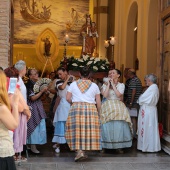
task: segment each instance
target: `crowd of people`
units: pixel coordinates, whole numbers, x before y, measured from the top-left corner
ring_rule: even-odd
[[[123,153],[125,148],[131,147],[133,140],[137,139],[137,149],[143,152],[157,152],[161,150],[159,133],[158,128],[157,105],[159,97],[159,90],[157,84],[157,77],[153,74],[149,74],[145,76],[146,89],[142,89],[142,84],[134,69],[128,68],[124,74],[126,80],[125,84],[120,83],[121,71],[117,69],[113,69],[108,72],[108,76],[103,79],[102,87],[100,87],[90,79],[90,71],[88,67],[83,67],[80,71],[80,77],[77,79],[73,76],[69,74],[65,68],[59,67],[56,72],[50,73],[51,83],[40,90],[39,92],[35,93],[34,88],[35,83],[40,79],[38,72],[34,67],[26,71],[26,63],[20,59],[13,67],[0,70],[0,159],[0,169],[14,170],[16,169],[14,161],[21,160],[25,161],[27,159],[20,154],[25,148],[29,146],[32,152],[36,154],[40,153],[36,146],[47,143],[46,115],[41,98],[43,95],[50,96],[51,100],[50,110],[53,115],[50,115],[54,128],[54,135],[52,139],[56,153],[60,153],[60,145],[67,143],[70,149],[76,152],[75,161],[79,161],[83,159],[87,159],[88,156],[86,151],[105,151],[105,149],[114,149],[119,153]],[[18,81],[16,87],[15,92],[11,94],[8,90],[10,79],[15,77]],[[22,78],[27,74],[29,79],[25,84]]]

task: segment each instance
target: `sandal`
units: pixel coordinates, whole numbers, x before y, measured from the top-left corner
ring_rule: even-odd
[[[15,162],[18,162],[18,156],[14,155],[13,157]]]
[[[23,162],[27,161],[27,158],[23,156],[19,157],[18,155],[18,160]]]
[[[82,160],[87,158],[88,156],[84,154],[84,152],[80,150],[79,152],[78,150],[77,156],[75,158],[75,162]]]

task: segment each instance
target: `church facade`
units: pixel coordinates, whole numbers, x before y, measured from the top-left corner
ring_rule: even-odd
[[[42,69],[44,65],[44,58],[43,60],[41,50],[42,46],[40,42],[47,32],[52,44],[51,49],[54,55],[51,57],[54,69],[59,66],[60,61],[63,59],[64,42],[61,38],[65,36],[65,33],[70,33],[70,39],[67,45],[67,55],[73,55],[78,58],[81,54],[83,38],[82,40],[79,36],[79,32],[76,28],[83,23],[83,13],[90,13],[92,19],[96,24],[98,34],[98,38],[94,38],[96,46],[94,55],[95,57],[106,58],[110,61],[114,61],[116,67],[122,71],[126,68],[134,68],[136,71],[144,86],[144,77],[146,74],[153,73],[157,75],[159,79],[158,85],[160,90],[159,113],[159,122],[163,124],[164,132],[161,141],[163,149],[170,154],[170,90],[170,67],[170,0],[94,0],[80,1],[79,5],[75,4],[71,1],[72,6],[66,11],[64,6],[59,13],[55,13],[57,10],[55,4],[50,4],[50,0],[46,5],[44,0],[43,2],[43,6],[38,8],[38,4],[32,4],[32,9],[33,18],[27,17],[25,9],[28,9],[24,0],[2,0],[0,7],[0,66],[4,68],[14,64],[19,59],[25,60],[28,66]],[[104,40],[110,40],[111,36],[115,37],[116,42],[113,46],[111,43],[107,49],[104,45]],[[32,42],[31,36],[35,38]],[[61,17],[57,18],[57,14]],[[125,81],[123,77],[121,81]],[[66,0],[65,3],[66,3],[70,0]],[[64,24],[64,28],[61,24]]]

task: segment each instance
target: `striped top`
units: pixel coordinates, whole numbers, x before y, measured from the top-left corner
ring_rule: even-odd
[[[134,99],[133,104],[137,104],[137,101],[142,92],[142,84],[140,80],[137,76],[134,76],[134,77],[130,79],[128,87],[128,103],[132,102],[131,101],[132,95],[132,90],[135,89],[136,89],[136,93]]]

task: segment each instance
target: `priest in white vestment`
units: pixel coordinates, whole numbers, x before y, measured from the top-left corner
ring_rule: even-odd
[[[148,89],[139,97],[138,102],[140,106],[140,108],[138,118],[138,138],[137,149],[142,151],[143,152],[156,152],[161,150],[160,139],[158,127],[158,123],[157,106],[156,106],[158,102],[159,98],[159,90],[157,85],[156,84],[157,78],[155,75],[151,74],[150,73],[147,77],[146,81],[147,83]]]

